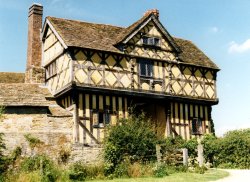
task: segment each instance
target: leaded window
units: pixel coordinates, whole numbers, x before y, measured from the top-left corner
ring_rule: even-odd
[[[160,39],[155,37],[143,37],[142,39],[142,43],[145,45],[156,46],[160,46]]]
[[[93,115],[93,126],[96,127],[105,127],[103,126],[108,125],[110,124],[110,120],[111,116],[109,112],[110,111],[105,109],[104,111],[102,110],[98,112],[94,112]]]
[[[192,134],[197,135],[199,135],[203,133],[202,122],[201,118],[193,118],[192,121]]]
[[[149,77],[153,77],[153,65],[152,61],[143,59],[139,61],[140,75],[141,76]]]

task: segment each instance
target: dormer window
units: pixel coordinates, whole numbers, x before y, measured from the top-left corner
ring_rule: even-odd
[[[146,36],[142,38],[142,41],[144,45],[156,46],[160,46],[160,39],[155,37],[146,37]]]

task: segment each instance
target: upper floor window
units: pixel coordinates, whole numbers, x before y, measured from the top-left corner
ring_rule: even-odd
[[[55,61],[51,63],[47,66],[46,71],[46,79],[47,79],[55,75],[56,75],[56,61]]]
[[[139,61],[140,75],[140,76],[153,77],[153,65],[152,61],[143,59]]]
[[[201,118],[193,118],[192,121],[192,134],[197,135],[199,135],[203,133],[202,125],[202,121]]]
[[[143,37],[142,40],[143,44],[147,45],[156,46],[160,46],[160,39],[155,37]]]

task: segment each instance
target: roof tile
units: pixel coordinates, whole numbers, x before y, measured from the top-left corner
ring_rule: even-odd
[[[115,45],[121,41],[125,38],[137,27],[147,18],[151,15],[143,16],[140,20],[139,20],[130,26],[126,28],[109,25],[84,22],[73,20],[64,19],[51,17],[47,17],[47,18],[68,47],[73,47],[88,48],[98,50],[120,53],[123,54]],[[219,69],[216,64],[211,61],[201,50],[190,41],[178,38],[173,38],[175,43],[177,44],[180,51],[178,56],[182,62],[189,64],[216,69]]]

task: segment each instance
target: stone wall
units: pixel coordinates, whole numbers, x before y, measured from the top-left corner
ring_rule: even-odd
[[[22,156],[31,156],[37,154],[45,154],[57,162],[60,157],[60,152],[67,152],[70,154],[69,158],[69,162],[71,163],[79,161],[89,164],[89,163],[93,164],[102,162],[102,149],[100,145],[92,146],[86,146],[82,144],[73,144],[72,128],[73,124],[72,117],[58,117],[50,116],[45,113],[44,114],[42,109],[38,112],[38,109],[34,108],[34,112],[26,111],[21,107],[13,114],[9,114],[14,112],[9,109],[5,109],[10,113],[4,114],[0,121],[0,133],[4,133],[4,141],[6,145],[7,150],[4,151],[6,155],[10,154],[16,147],[22,147]],[[42,142],[33,148],[30,147],[29,143],[25,137],[27,134],[40,140]],[[36,110],[38,113],[34,114]],[[19,114],[21,113],[27,113],[25,114]]]
[[[52,117],[45,114],[4,114],[1,120],[0,125],[0,133],[4,133],[4,141],[6,145],[7,151],[6,149],[5,154],[9,154],[17,147],[22,147],[22,155],[28,156],[36,154],[46,154],[50,156],[50,157],[54,159],[58,158],[59,152],[62,150],[67,150],[71,149],[72,137],[72,117]],[[24,135],[28,135],[27,134],[40,140],[42,142],[32,149],[29,145],[29,142],[25,139]]]
[[[33,67],[31,68],[27,70],[26,69],[25,76],[25,83],[45,83],[45,70],[43,68],[39,67]]]
[[[100,145],[90,146],[86,146],[82,144],[73,144],[71,150],[71,152],[70,161],[68,162],[73,163],[79,161],[86,164],[95,164],[102,163],[103,161],[102,153],[103,149]]]

